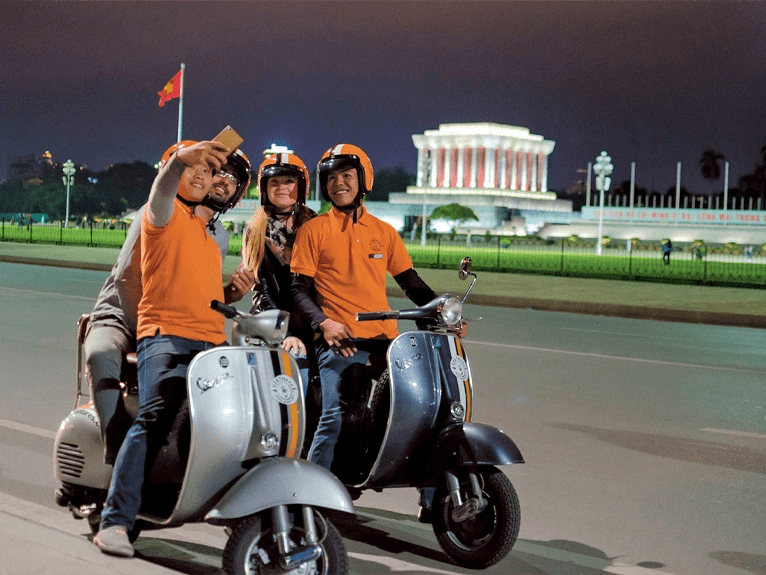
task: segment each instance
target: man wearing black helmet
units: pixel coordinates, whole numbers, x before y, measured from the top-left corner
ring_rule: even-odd
[[[220,275],[222,256],[214,239],[205,231],[210,221],[237,202],[247,188],[250,178],[250,166],[243,154],[237,151],[227,155],[225,147],[217,142],[181,142],[167,151],[160,171],[154,182],[141,222],[141,297],[138,307],[137,335],[138,367],[140,398],[139,413],[118,453],[99,532],[93,541],[103,552],[131,557],[134,551],[126,533],[133,527],[140,503],[145,466],[159,448],[171,425],[183,395],[186,371],[195,353],[225,342],[224,318],[209,308],[211,299],[225,300]],[[235,170],[218,175],[219,184],[213,187],[214,172],[227,164]],[[229,196],[230,184],[235,185],[235,192]]]
[[[318,165],[317,179],[323,198],[334,205],[330,211],[306,223],[299,229],[294,247],[291,268],[294,275],[292,287],[294,303],[310,321],[311,328],[317,333],[316,347],[322,390],[321,414],[308,459],[330,470],[340,430],[342,416],[338,389],[342,372],[351,365],[367,363],[374,342],[385,344],[398,334],[395,320],[387,320],[356,323],[356,313],[389,309],[385,283],[387,273],[391,274],[409,298],[419,306],[438,296],[418,275],[400,237],[393,227],[368,213],[362,204],[363,197],[371,191],[373,180],[372,164],[363,150],[350,144],[341,144],[326,151]]]

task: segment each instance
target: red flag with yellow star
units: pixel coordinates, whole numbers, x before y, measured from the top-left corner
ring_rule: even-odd
[[[162,107],[169,100],[180,97],[181,93],[181,79],[183,70],[180,70],[165,86],[162,91],[158,92],[160,98],[158,106]]]

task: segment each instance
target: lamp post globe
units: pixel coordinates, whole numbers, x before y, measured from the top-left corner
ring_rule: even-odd
[[[65,227],[68,227],[69,219],[70,186],[73,184],[74,180],[73,176],[75,172],[74,164],[69,158],[63,165],[63,171],[64,175],[63,180],[66,186],[66,204]]]
[[[602,255],[602,247],[604,200],[604,194],[609,188],[611,184],[611,180],[610,176],[613,170],[613,166],[611,162],[611,158],[606,151],[602,151],[596,159],[593,170],[596,174],[596,184],[600,193],[599,216],[599,223],[597,245],[597,255]]]

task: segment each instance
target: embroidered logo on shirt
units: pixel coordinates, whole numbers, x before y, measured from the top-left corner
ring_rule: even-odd
[[[375,252],[382,252],[383,250],[383,243],[376,239],[371,239],[369,245],[369,247],[370,251]]]

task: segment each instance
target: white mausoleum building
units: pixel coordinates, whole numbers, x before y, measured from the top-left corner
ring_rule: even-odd
[[[499,233],[508,232],[513,219],[513,227],[522,233],[527,219],[546,221],[568,220],[572,210],[571,202],[556,199],[556,194],[547,190],[548,158],[555,146],[555,142],[531,133],[528,128],[490,123],[472,123],[468,124],[441,124],[437,130],[430,130],[411,136],[418,153],[416,185],[408,187],[405,193],[390,194],[390,204],[408,204],[407,214],[413,217],[421,215],[425,204],[428,215],[439,205],[458,203],[472,208],[481,221],[465,224]]]

